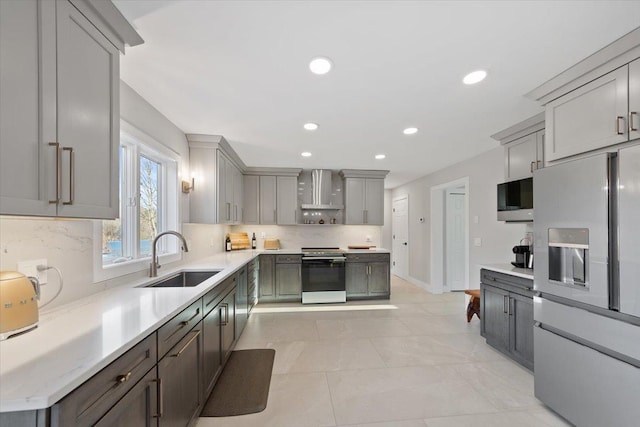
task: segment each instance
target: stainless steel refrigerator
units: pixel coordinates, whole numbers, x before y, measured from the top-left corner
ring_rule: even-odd
[[[640,145],[600,154],[538,170],[534,175],[534,290],[539,293],[534,299],[534,371],[536,396],[553,410],[578,426],[640,426]]]

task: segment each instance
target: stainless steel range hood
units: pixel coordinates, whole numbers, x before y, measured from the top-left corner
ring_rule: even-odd
[[[345,207],[342,205],[331,204],[332,190],[332,170],[315,169],[311,171],[312,183],[312,204],[301,204],[301,208],[305,210],[340,210]]]

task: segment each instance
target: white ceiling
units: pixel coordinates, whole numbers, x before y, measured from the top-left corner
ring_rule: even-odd
[[[498,146],[489,136],[543,110],[522,95],[640,25],[640,1],[409,1],[187,1],[115,0],[115,4],[145,38],[145,44],[128,49],[121,63],[121,78],[186,133],[223,134],[248,166],[390,169],[386,188],[391,188]],[[333,59],[334,69],[324,77],[312,74],[308,68],[309,59],[319,55]],[[489,71],[488,79],[474,87],[460,83],[466,73],[481,68]],[[316,132],[305,131],[301,126],[310,120],[321,125]],[[403,128],[417,126],[421,131],[413,136],[402,135]],[[377,153],[386,153],[386,160],[373,160]],[[312,158],[301,158],[302,151],[313,152]]]

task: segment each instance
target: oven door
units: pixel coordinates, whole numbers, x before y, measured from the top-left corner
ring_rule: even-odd
[[[345,291],[345,257],[302,257],[302,292],[308,292]]]

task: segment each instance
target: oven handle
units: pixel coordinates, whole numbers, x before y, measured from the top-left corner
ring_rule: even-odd
[[[324,261],[329,260],[335,262],[344,262],[346,261],[346,257],[302,257],[302,261]]]

